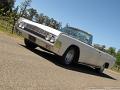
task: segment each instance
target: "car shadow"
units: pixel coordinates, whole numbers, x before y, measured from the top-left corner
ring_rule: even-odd
[[[34,49],[30,51],[32,51],[32,52],[40,56],[53,63],[58,66],[63,68],[66,69],[78,72],[80,72],[88,74],[97,76],[110,79],[114,80],[118,80],[104,73],[98,74],[100,73],[96,73],[94,69],[84,65],[79,64],[69,65],[71,66],[66,66],[61,63],[61,59],[56,55],[45,51],[44,50]],[[20,44],[19,45],[21,46],[29,50],[31,49],[26,48],[24,45]]]

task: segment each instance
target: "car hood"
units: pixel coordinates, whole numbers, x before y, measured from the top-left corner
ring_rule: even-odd
[[[48,32],[57,36],[61,34],[62,32],[47,26],[34,22],[24,18],[20,18],[19,21],[20,22],[24,22],[34,26],[38,26],[37,27],[42,29]]]

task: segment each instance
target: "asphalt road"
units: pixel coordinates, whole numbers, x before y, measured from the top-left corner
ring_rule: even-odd
[[[105,70],[104,72],[105,73],[100,75],[96,73],[95,73],[93,69],[86,66],[80,65],[79,64],[72,66],[67,67],[62,65],[56,56],[47,52],[44,51],[38,48],[34,50],[28,50],[25,46],[23,42],[23,40],[16,38],[11,37],[6,35],[2,33],[0,33],[0,90],[120,90],[120,74],[109,70]]]

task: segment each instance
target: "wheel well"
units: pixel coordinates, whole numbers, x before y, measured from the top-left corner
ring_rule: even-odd
[[[77,54],[76,57],[75,61],[73,61],[77,63],[79,59],[80,55],[80,48],[79,47],[75,45],[72,45],[68,47],[66,51],[71,48],[75,48],[76,54]]]
[[[105,68],[108,68],[109,67],[109,63],[105,63]]]

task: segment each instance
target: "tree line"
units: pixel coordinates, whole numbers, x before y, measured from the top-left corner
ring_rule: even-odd
[[[116,57],[116,64],[119,65],[120,65],[120,48],[119,50],[115,50],[117,49],[113,47],[106,48],[106,46],[105,45],[95,44],[93,46],[98,49],[111,55],[115,57]]]
[[[15,0],[0,0],[0,17],[8,17],[5,19],[9,20],[7,19],[12,19],[12,23],[14,27],[15,23],[18,19],[19,17],[23,17],[38,23],[43,24],[47,26],[51,27],[55,29],[58,29],[58,31],[61,27],[62,29],[62,24],[63,23],[59,22],[53,18],[48,17],[50,16],[45,15],[42,13],[38,13],[36,9],[32,8],[30,8],[30,7],[32,0],[24,0],[24,2],[23,2],[18,6],[15,7]],[[108,53],[113,56],[116,57],[117,61],[116,62],[117,65],[120,65],[120,48],[117,52],[116,49],[113,47],[109,47],[107,50],[105,45],[94,44],[93,46],[98,49],[104,52]],[[66,26],[69,26],[67,23]],[[14,28],[13,26],[13,30]]]
[[[51,27],[55,29],[60,29],[62,27],[62,23],[60,22],[59,22],[53,18],[48,17],[50,16],[45,15],[42,13],[38,13],[36,9],[32,8],[30,8],[30,7],[32,0],[24,0],[24,2],[22,2],[19,6],[15,7],[14,8],[15,0],[3,0],[1,1],[0,2],[0,16],[4,16],[13,18],[14,20],[13,24],[14,23],[16,22],[19,17],[23,17],[38,23],[43,24],[47,26]]]

